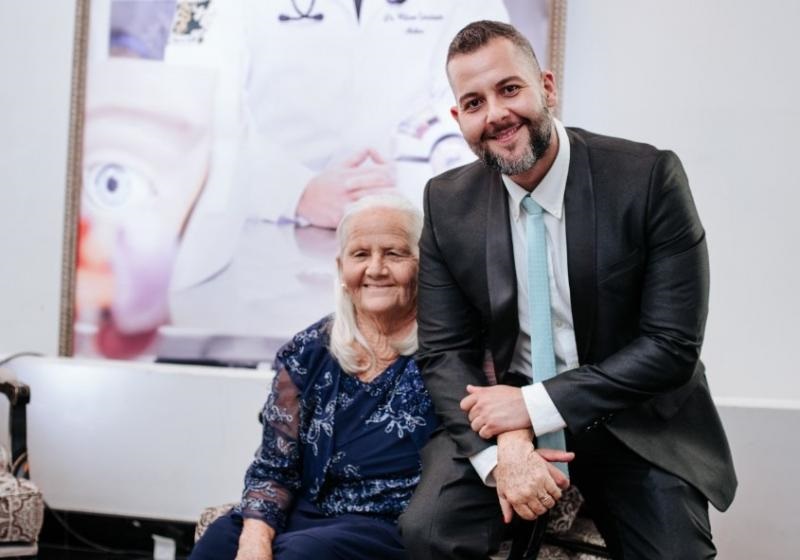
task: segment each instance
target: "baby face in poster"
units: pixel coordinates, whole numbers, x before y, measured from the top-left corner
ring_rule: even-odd
[[[83,177],[77,275],[77,309],[79,322],[97,325],[96,350],[106,357],[123,358],[138,354],[149,344],[157,328],[169,320],[167,300],[170,280],[182,233],[208,174],[212,138],[211,123],[214,76],[207,70],[171,66],[144,60],[112,59],[91,66],[87,90]]]

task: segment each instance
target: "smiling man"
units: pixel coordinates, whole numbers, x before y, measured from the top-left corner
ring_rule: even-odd
[[[423,450],[423,479],[400,525],[411,559],[485,559],[500,544],[501,520],[510,521],[513,512],[526,519],[537,519],[554,506],[569,481],[579,487],[614,558],[669,559],[714,558],[707,502],[724,511],[735,494],[736,479],[726,437],[710,395],[700,355],[708,303],[708,265],[705,238],[681,163],[673,153],[642,144],[565,127],[550,114],[558,103],[554,74],[541,70],[529,42],[510,25],[486,21],[470,24],[455,36],[448,53],[447,72],[456,102],[451,112],[480,161],[445,173],[429,181],[425,195],[425,225],[420,245],[419,304],[420,361],[426,383],[445,428]],[[573,451],[575,460],[556,469],[547,459],[569,460]]]

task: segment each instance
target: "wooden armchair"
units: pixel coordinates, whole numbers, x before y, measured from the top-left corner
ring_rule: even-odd
[[[26,407],[30,400],[30,390],[28,386],[19,382],[5,370],[0,369],[0,390],[9,400],[9,429],[10,453],[0,446],[0,557],[14,557],[35,556],[38,551],[38,536],[42,526],[44,514],[44,501],[37,487],[28,479],[29,475],[26,441]]]

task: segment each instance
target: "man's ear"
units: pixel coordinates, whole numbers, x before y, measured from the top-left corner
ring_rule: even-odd
[[[450,113],[453,118],[457,123],[459,120],[459,114],[458,110],[456,106],[452,106],[450,109]]]
[[[544,89],[546,103],[548,108],[553,109],[558,105],[558,95],[555,77],[552,71],[548,70],[543,70],[541,74],[543,91]]]

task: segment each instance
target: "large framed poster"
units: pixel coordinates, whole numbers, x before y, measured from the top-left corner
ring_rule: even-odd
[[[60,352],[66,355],[213,364],[251,365],[271,360],[276,348],[293,334],[332,310],[336,247],[334,228],[346,204],[372,192],[395,191],[420,204],[424,185],[431,176],[474,159],[448,112],[453,102],[444,67],[447,47],[454,34],[468,22],[481,19],[511,21],[530,38],[542,66],[562,74],[565,0],[79,0],[78,6]]]

